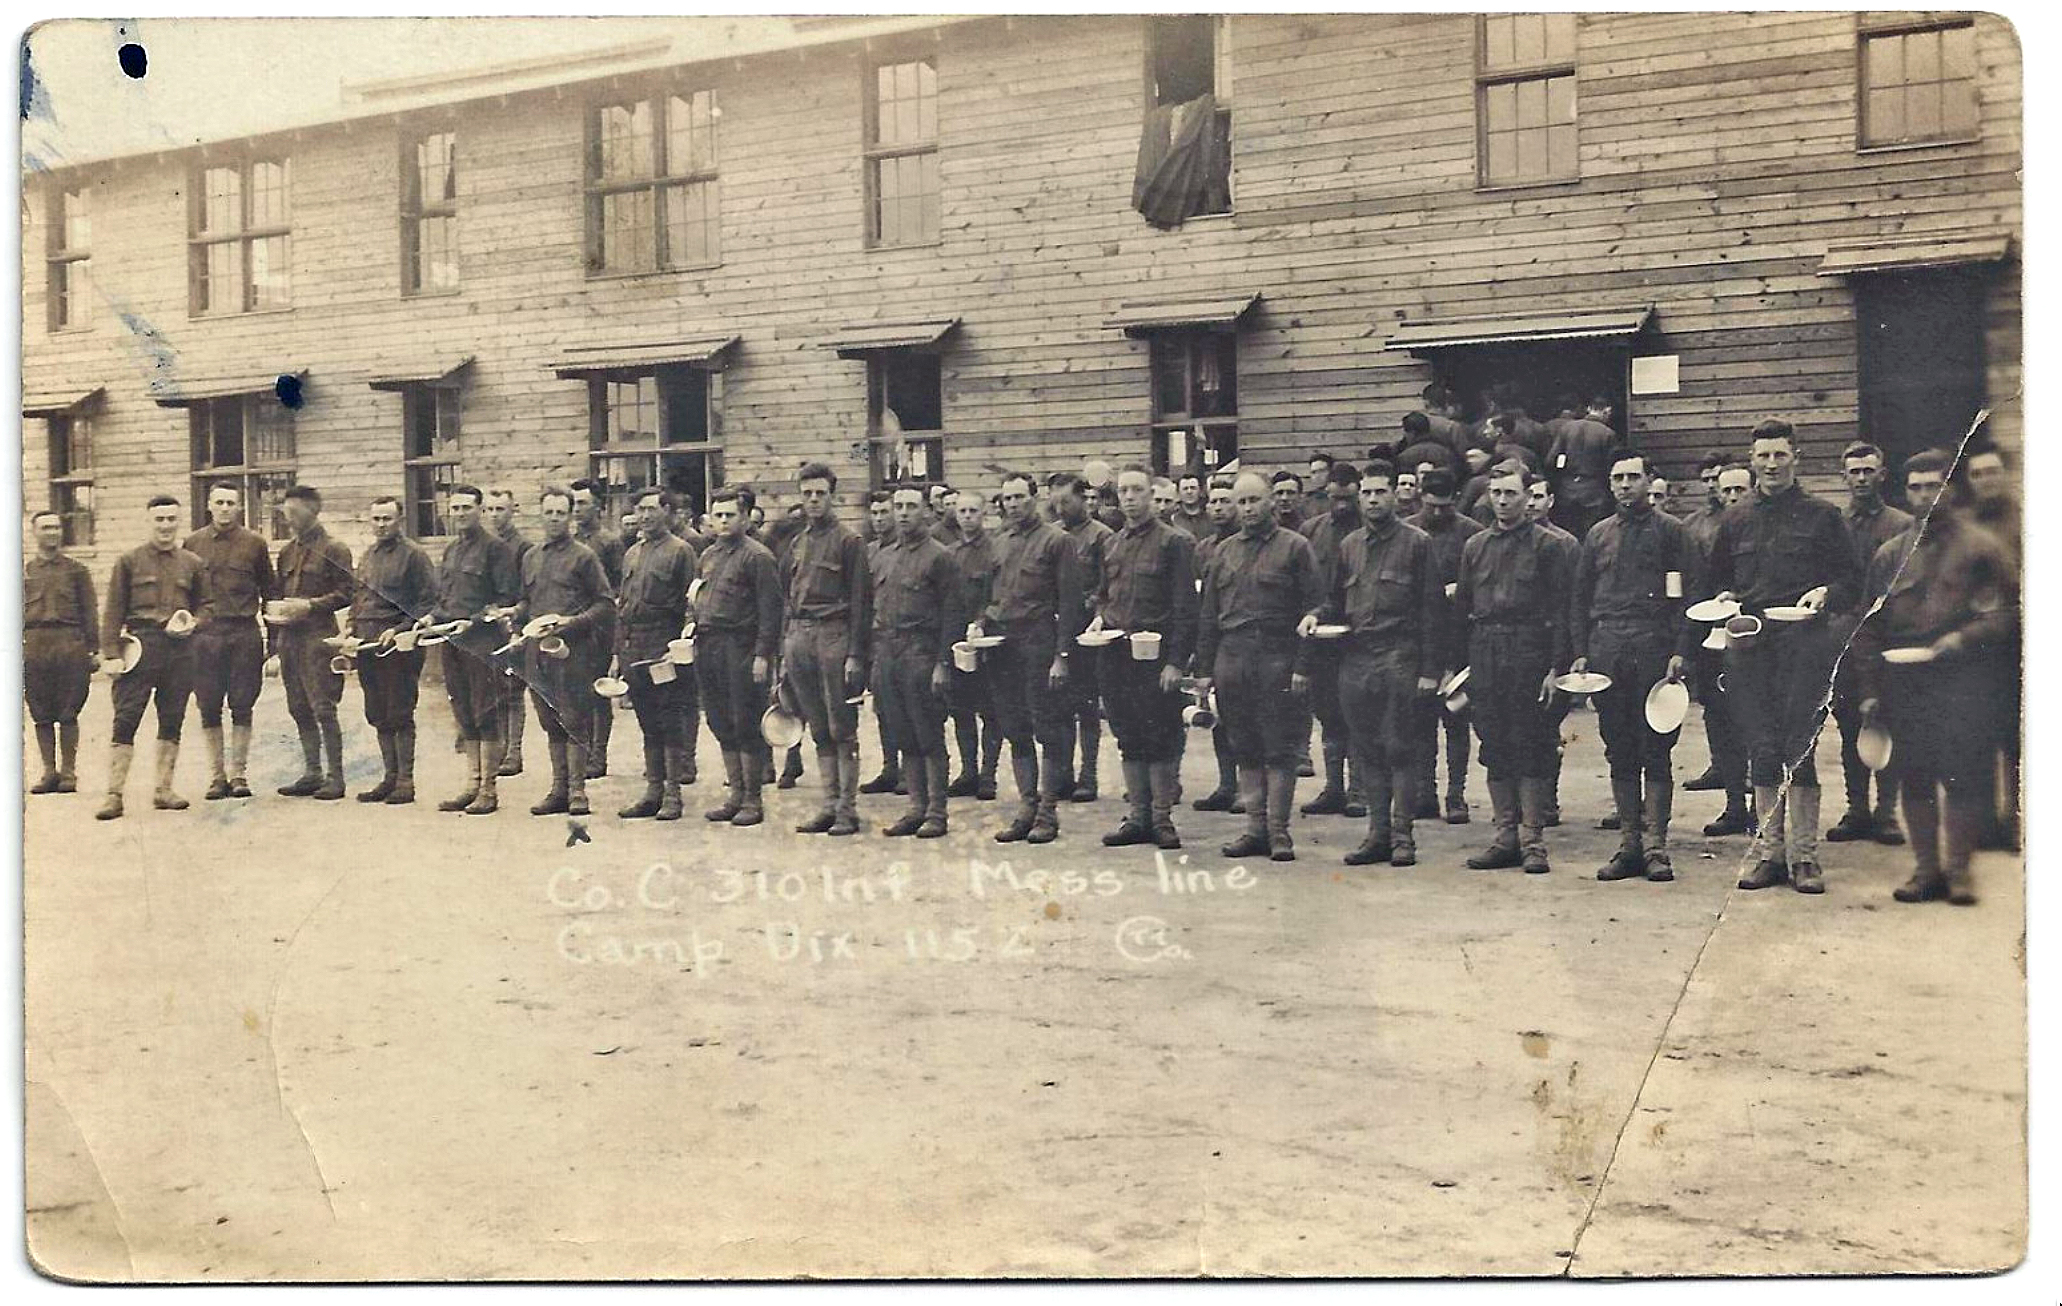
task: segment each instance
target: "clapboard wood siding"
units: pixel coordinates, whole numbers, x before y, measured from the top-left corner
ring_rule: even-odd
[[[683,69],[679,84],[713,90],[720,105],[721,264],[713,269],[606,279],[583,274],[582,111],[606,80],[290,134],[273,142],[292,156],[293,310],[194,322],[186,316],[186,194],[193,151],[93,166],[93,273],[101,292],[90,331],[44,332],[46,184],[28,177],[23,277],[28,389],[108,387],[95,432],[102,551],[129,539],[147,493],[187,487],[186,416],[147,399],[148,378],[308,367],[307,402],[297,422],[301,477],[323,488],[340,519],[399,485],[401,399],[363,384],[381,365],[469,353],[477,358],[464,402],[465,476],[523,490],[586,470],[587,390],[547,368],[566,348],[733,331],[743,338],[721,386],[727,477],[777,486],[805,458],[826,457],[857,486],[864,481],[865,369],[820,347],[834,330],[858,321],[958,315],[964,322],[943,362],[948,477],[982,483],[1001,465],[1048,469],[1145,452],[1147,346],[1103,325],[1118,302],[1157,295],[1263,293],[1240,339],[1241,441],[1249,465],[1297,461],[1314,444],[1356,450],[1391,433],[1431,373],[1425,361],[1381,348],[1399,321],[1435,315],[1656,305],[1649,351],[1681,355],[1681,393],[1634,400],[1632,429],[1673,473],[1766,415],[1789,416],[1805,435],[1807,471],[1824,476],[1858,420],[1852,287],[1815,274],[1829,242],[1971,228],[2020,232],[2020,52],[2003,20],[1978,17],[1981,131],[1975,142],[1913,150],[1857,151],[1854,14],[1583,14],[1578,35],[1579,180],[1548,186],[1482,190],[1477,183],[1473,19],[1465,15],[1241,15],[1233,20],[1235,213],[1158,232],[1128,208],[1144,95],[1144,22],[1128,15],[971,20],[880,49],[937,54],[943,220],[936,245],[869,250],[864,239],[861,150],[864,50],[850,44]],[[456,132],[462,289],[456,295],[402,296],[396,223],[402,131],[447,125]],[[2019,279],[2011,263],[1996,268],[1987,316],[1992,401],[2019,390]],[[42,506],[46,444],[35,422],[23,442],[27,503]],[[2016,446],[2020,417],[2006,406],[1993,429]]]

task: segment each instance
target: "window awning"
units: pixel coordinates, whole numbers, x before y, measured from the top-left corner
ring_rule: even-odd
[[[24,417],[39,418],[66,416],[99,402],[105,393],[103,386],[86,390],[24,391],[22,411]]]
[[[1228,330],[1261,301],[1262,294],[1256,293],[1189,296],[1122,303],[1106,323],[1107,327],[1121,329],[1128,335],[1139,336],[1158,330],[1181,328],[1209,328]]]
[[[281,381],[289,381],[297,389],[306,375],[306,368],[218,377],[168,381],[153,379],[150,383],[151,396],[158,405],[166,407],[187,407],[205,400],[252,394],[276,394]]]
[[[620,373],[641,373],[668,366],[688,366],[709,370],[722,370],[727,354],[741,339],[736,333],[685,338],[668,342],[571,348],[549,365],[560,379],[581,379]]]
[[[384,367],[367,381],[370,388],[385,391],[398,391],[412,387],[457,388],[463,384],[464,372],[473,362],[472,354],[453,358],[427,360],[414,364]]]
[[[823,347],[834,350],[841,359],[862,359],[870,355],[893,350],[933,351],[960,326],[960,318],[954,317],[926,321],[853,325],[823,341]]]
[[[1465,346],[1616,337],[1629,338],[1643,329],[1653,315],[1651,305],[1631,308],[1563,313],[1522,313],[1463,318],[1427,318],[1401,323],[1384,344],[1385,350],[1418,350]]]
[[[1995,262],[2006,258],[2010,248],[2010,235],[1997,232],[1950,232],[1831,244],[1816,274],[1825,277]]]

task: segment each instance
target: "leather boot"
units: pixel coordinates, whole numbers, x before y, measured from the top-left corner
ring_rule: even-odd
[[[1221,854],[1228,858],[1244,858],[1261,856],[1269,852],[1267,821],[1267,771],[1262,767],[1241,765],[1235,769],[1241,804],[1245,809],[1246,828],[1242,836],[1220,847]]]
[[[1079,775],[1068,796],[1070,801],[1078,803],[1095,802],[1099,796],[1099,754],[1102,732],[1099,720],[1083,723],[1080,734],[1081,767]]]
[[[32,794],[44,794],[58,792],[59,777],[57,767],[56,744],[56,727],[51,724],[36,724],[34,730],[43,769],[42,777],[28,790]]]
[[[1037,806],[1033,823],[1025,838],[1032,844],[1043,844],[1055,841],[1059,831],[1057,805],[1063,792],[1071,793],[1073,781],[1070,775],[1063,774],[1063,770],[1071,760],[1060,755],[1060,749],[1041,749]]]
[[[1636,777],[1630,779],[1612,778],[1611,788],[1621,835],[1618,848],[1610,860],[1596,871],[1596,879],[1607,882],[1643,877],[1646,868],[1641,828],[1642,812],[1640,779]]]
[[[1343,813],[1346,803],[1345,778],[1345,757],[1337,755],[1328,738],[1323,749],[1325,783],[1320,792],[1313,800],[1303,805],[1301,810],[1304,815],[1330,815]]]
[[[1559,797],[1560,778],[1566,750],[1558,746],[1550,775],[1545,777],[1540,802],[1540,823],[1542,828],[1555,828],[1562,824]]]
[[[1906,836],[1900,825],[1897,814],[1897,799],[1894,791],[1885,785],[1879,792],[1877,804],[1871,816],[1874,842],[1886,846],[1903,846],[1906,841]]]
[[[763,822],[763,804],[761,792],[767,776],[771,773],[771,753],[766,750],[751,750],[740,754],[742,797],[738,812],[730,818],[730,824],[739,827],[755,826]]]
[[[1701,832],[1708,837],[1720,837],[1753,833],[1756,825],[1753,813],[1749,806],[1747,793],[1742,788],[1732,787],[1727,789],[1727,804],[1718,817],[1704,826]]]
[[[297,779],[276,789],[281,796],[300,797],[312,795],[323,783],[320,733],[313,724],[297,726],[304,757],[304,771]]]
[[[1668,837],[1672,811],[1673,785],[1671,781],[1648,777],[1645,782],[1644,819],[1645,850],[1644,855],[1646,878],[1651,882],[1671,882],[1674,876],[1668,845]]]
[[[1150,792],[1149,812],[1154,844],[1162,850],[1177,850],[1183,845],[1171,815],[1181,798],[1179,759],[1152,762],[1147,765],[1146,774]]]
[[[1784,833],[1786,800],[1780,787],[1757,785],[1753,788],[1760,817],[1749,850],[1750,871],[1736,882],[1742,890],[1757,890],[1787,883],[1789,879]]]
[[[784,790],[794,788],[803,774],[803,768],[800,744],[796,744],[787,751],[776,785],[778,789]]]
[[[383,771],[382,780],[372,787],[361,791],[354,796],[360,803],[382,803],[392,791],[395,781],[396,770],[395,741],[393,732],[384,728],[375,728],[376,739],[381,756]]]
[[[1467,859],[1465,865],[1471,869],[1484,870],[1516,868],[1522,864],[1518,833],[1519,801],[1516,782],[1508,779],[1491,779],[1487,781],[1496,833],[1491,845],[1481,853]]]
[[[318,727],[324,754],[324,772],[321,784],[310,797],[326,801],[342,800],[346,793],[343,776],[341,724],[335,715],[319,719]]]
[[[186,810],[189,806],[189,802],[176,793],[172,787],[180,747],[179,742],[161,739],[158,744],[156,756],[157,781],[152,804],[159,810]]]
[[[490,737],[478,741],[480,760],[478,789],[473,799],[464,809],[467,814],[477,815],[490,814],[498,810],[498,774],[502,759],[502,743],[498,738]]]
[[[416,749],[416,731],[412,722],[393,733],[396,768],[395,785],[384,801],[386,805],[408,805],[415,801],[414,769]]]
[[[1714,761],[1707,766],[1705,771],[1696,777],[1685,782],[1682,787],[1686,790],[1696,792],[1723,790],[1725,786],[1724,779]]]
[[[1014,820],[994,836],[995,842],[1006,843],[1026,840],[1038,813],[1038,766],[1034,751],[1028,747],[1020,749],[1016,744],[1011,744],[1011,763],[1019,800],[1019,806]]]
[[[1553,777],[1528,777],[1519,779],[1518,788],[1520,810],[1519,833],[1523,870],[1528,874],[1545,874],[1551,871],[1544,834],[1548,812],[1547,806],[1554,784]]]
[[[645,790],[639,800],[619,810],[618,815],[620,819],[643,819],[655,817],[661,803],[664,786],[665,764],[665,751],[662,744],[648,737],[643,745]]]
[[[897,786],[904,783],[897,753],[883,738],[883,766],[876,776],[860,785],[857,792],[870,795],[896,792]]]
[[[1948,901],[1957,906],[1973,905],[1978,901],[1970,862],[1982,836],[1988,814],[1982,794],[1972,794],[1963,789],[1947,787],[1943,813],[1945,844],[1942,866],[1946,881]]]
[[[724,800],[717,805],[704,811],[704,817],[708,822],[726,823],[732,820],[742,807],[743,789],[743,761],[738,751],[724,750],[721,755],[726,787]]]
[[[1232,811],[1239,798],[1240,787],[1223,728],[1212,729],[1212,741],[1218,775],[1217,785],[1211,793],[1191,803],[1193,811]]]
[[[1817,895],[1824,892],[1822,872],[1817,863],[1817,845],[1820,790],[1817,786],[1800,785],[1793,781],[1788,794],[1789,813],[1787,844],[1793,887],[1800,893]]]
[[[120,818],[124,813],[124,792],[133,757],[133,745],[116,744],[112,746],[110,754],[110,775],[107,795],[102,807],[96,813],[96,819],[107,820]]]
[[[1346,795],[1341,814],[1349,819],[1364,819],[1368,814],[1367,783],[1358,763],[1350,752],[1346,756]]]
[[[912,754],[902,757],[902,770],[909,792],[909,804],[896,820],[880,829],[882,835],[890,837],[903,837],[914,836],[923,824],[929,803],[928,776],[921,755]]]
[[[1392,849],[1390,864],[1395,867],[1413,867],[1417,862],[1414,828],[1416,813],[1422,809],[1415,790],[1416,777],[1406,768],[1396,768],[1389,773],[1389,801],[1392,809],[1391,838]],[[1370,767],[1369,774],[1373,774],[1375,768]],[[1373,801],[1370,797],[1370,812]]]
[[[567,783],[568,757],[565,737],[547,735],[547,747],[551,771],[550,786],[546,795],[529,809],[533,816],[564,814],[568,806]]]
[[[828,832],[836,819],[836,810],[839,791],[837,753],[834,749],[819,748],[815,753],[823,788],[823,797],[817,813],[794,826],[797,833],[816,834]]]
[[[1377,768],[1362,766],[1361,773],[1368,792],[1367,830],[1360,845],[1343,856],[1344,864],[1351,866],[1387,864],[1394,854],[1393,835],[1397,796],[1392,776],[1387,773],[1375,774]]]
[[[1903,796],[1903,806],[1909,829],[1914,865],[1912,876],[1906,883],[1893,891],[1894,900],[1906,903],[1916,903],[1947,897],[1948,881],[1941,868],[1940,835],[1941,815],[1938,798],[1931,784],[1915,785],[1907,784]]]
[[[219,726],[202,726],[202,732],[211,770],[210,784],[204,794],[205,800],[219,800],[230,796],[229,783],[226,768],[223,729]],[[38,727],[38,740],[42,743],[42,733],[47,727]],[[54,771],[49,777],[54,782]],[[43,792],[39,788],[30,792]]]
[[[949,771],[949,759],[942,747],[936,752],[924,754],[921,759],[924,771],[926,804],[923,820],[916,833],[919,839],[942,838],[948,831],[947,801],[950,791],[947,779]]]
[[[228,766],[230,798],[247,798],[252,796],[247,776],[253,726],[247,723],[232,722],[230,729]]]
[[[1267,767],[1266,775],[1267,833],[1271,861],[1288,862],[1295,860],[1294,846],[1289,826],[1294,807],[1294,793],[1299,776],[1296,767]]]
[[[527,711],[525,699],[519,690],[501,706],[502,738],[505,742],[504,750],[494,772],[495,776],[514,776],[522,774],[524,765],[523,748]]]
[[[586,778],[588,767],[588,748],[583,740],[570,737],[566,742],[567,764],[567,814],[577,816],[590,814],[591,809],[586,791]]]
[[[58,723],[59,756],[57,792],[64,793],[76,792],[76,764],[79,729],[77,720],[69,720]]]
[[[586,751],[585,779],[597,779],[605,777],[608,771],[608,753],[613,727],[613,708],[608,700],[601,700],[594,710],[592,718],[593,723],[592,740]]]
[[[843,746],[836,756],[837,793],[833,822],[826,833],[839,837],[855,835],[860,831],[856,811],[856,796],[858,788],[860,764],[857,741],[852,741]]]
[[[1826,840],[1832,842],[1864,841],[1872,838],[1874,833],[1873,818],[1866,805],[1859,807],[1850,807],[1839,821],[1825,831]]]
[[[947,787],[946,795],[950,797],[972,797],[977,793],[981,768],[978,718],[972,712],[953,720],[954,735],[959,757],[959,771]]]
[[[1102,836],[1102,845],[1112,847],[1136,846],[1153,842],[1152,785],[1148,763],[1130,758],[1121,758],[1121,769],[1130,799],[1127,813],[1116,829]]]
[[[662,750],[665,768],[661,787],[660,804],[653,818],[659,821],[678,821],[683,815],[681,788],[686,769],[686,750],[684,745],[669,739]]]
[[[975,797],[980,801],[994,801],[997,796],[996,779],[1003,739],[992,723],[984,727],[981,748],[981,767]]]

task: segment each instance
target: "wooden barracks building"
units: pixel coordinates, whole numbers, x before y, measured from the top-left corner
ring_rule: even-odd
[[[334,121],[25,175],[25,506],[65,510],[79,545],[101,558],[141,538],[144,499],[169,489],[201,511],[199,486],[224,476],[245,482],[257,525],[296,480],[320,487],[341,519],[380,493],[404,493],[414,534],[442,532],[440,488],[459,480],[518,490],[593,473],[620,487],[745,482],[782,493],[803,459],[828,459],[853,492],[902,471],[992,489],[995,471],[1147,458],[1159,466],[1300,465],[1313,447],[1355,456],[1390,438],[1434,378],[1470,397],[1501,381],[1544,410],[1566,391],[1611,393],[1630,436],[1675,477],[1772,414],[1799,426],[1811,480],[1830,483],[1840,446],[1860,433],[1897,455],[1959,436],[1982,404],[2001,443],[2018,446],[2021,54],[2009,24],[1986,14],[1777,13],[800,19],[772,46],[700,59],[691,36],[449,75],[352,87]]]

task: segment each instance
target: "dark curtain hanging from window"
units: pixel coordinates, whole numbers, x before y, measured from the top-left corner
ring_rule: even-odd
[[[1148,112],[1141,140],[1133,193],[1133,207],[1155,226],[1169,229],[1200,213],[1228,211],[1228,150],[1216,126],[1217,115],[1215,97],[1207,93],[1182,103],[1158,107]]]

